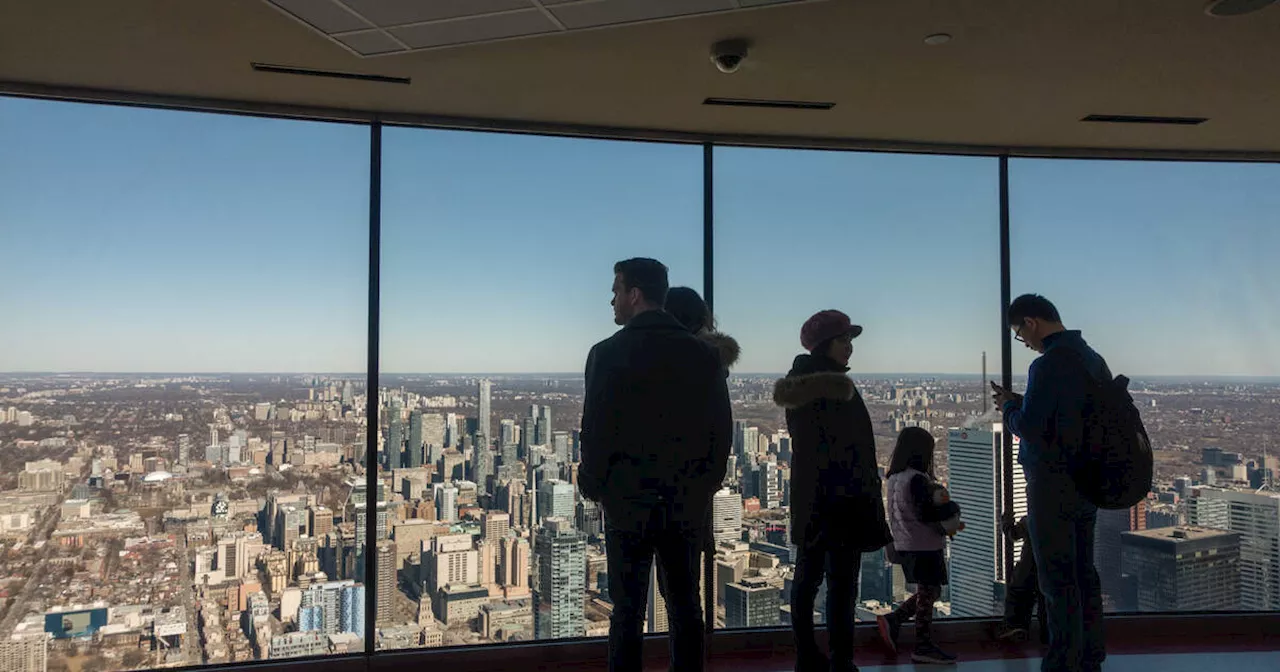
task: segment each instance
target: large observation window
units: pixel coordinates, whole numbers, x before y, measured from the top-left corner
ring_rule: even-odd
[[[364,445],[363,411],[367,299],[369,139],[368,127],[0,98],[0,409],[0,580],[8,597],[0,611],[0,634],[55,670],[130,669],[201,665],[362,650],[362,586],[339,570],[352,521],[345,484]]]
[[[604,636],[611,607],[606,590],[601,511],[578,495],[576,484],[585,359],[591,345],[616,331],[611,306],[614,262],[636,256],[656,257],[669,267],[671,283],[700,289],[703,269],[701,147],[391,128],[384,131],[379,475],[386,492],[386,543],[379,551],[396,555],[384,564],[395,594],[379,593],[379,649]],[[649,625],[665,630],[661,614]]]
[[[1280,310],[1273,296],[1280,279],[1273,252],[1280,246],[1280,166],[1270,164],[1055,160],[1010,161],[1013,293],[1038,292],[1054,301],[1069,328],[1081,330],[1086,340],[1106,358],[1114,374],[1127,374],[1156,452],[1156,493],[1131,510],[1100,512],[1095,534],[1096,558],[1107,610],[1146,612],[1280,609],[1280,496],[1274,487],[1279,470]],[[1015,348],[1014,373],[1024,374],[1033,352]]]
[[[936,156],[721,148],[715,149],[715,307],[722,329],[740,340],[744,356],[731,377],[736,424],[732,475],[720,497],[738,509],[717,520],[717,623],[731,628],[789,623],[796,557],[804,544],[792,544],[790,508],[794,490],[815,487],[790,469],[793,448],[782,410],[773,403],[773,385],[801,350],[800,327],[813,312],[841,309],[866,330],[855,340],[850,370],[873,421],[878,465],[886,470],[897,436],[907,426],[923,427],[935,436],[937,472],[963,507],[967,528],[949,547],[951,584],[938,609],[941,615],[989,616],[999,612],[998,583],[1004,579],[997,541],[1000,502],[998,444],[982,380],[984,365],[998,372],[1000,351],[998,169],[995,159]],[[857,618],[867,621],[909,593],[900,567],[887,563],[883,551],[863,556]],[[820,592],[816,607],[820,619],[826,607]]]

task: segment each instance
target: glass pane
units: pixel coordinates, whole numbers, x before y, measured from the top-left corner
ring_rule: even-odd
[[[933,438],[937,476],[961,505],[967,526],[949,546],[951,582],[938,605],[939,616],[997,614],[1003,569],[997,546],[999,512],[996,440],[982,378],[986,360],[998,369],[1000,347],[997,164],[993,159],[787,150],[717,149],[715,157],[715,306],[722,329],[740,341],[743,355],[731,378],[737,427],[729,481],[717,500],[717,624],[728,628],[789,623],[799,556],[818,530],[867,529],[861,522],[826,518],[830,525],[805,524],[818,485],[815,428],[803,413],[789,432],[783,410],[774,401],[775,384],[802,351],[801,326],[815,312],[837,308],[866,330],[854,340],[849,372],[868,409],[879,471],[885,472],[898,434],[908,427],[924,428]],[[910,594],[903,571],[878,551],[863,556],[856,618],[870,620]],[[799,399],[785,398],[801,409],[823,404],[830,393],[798,383]],[[825,582],[814,605],[818,621],[825,619]],[[846,439],[842,450],[867,440]]]
[[[378,646],[383,649],[606,635],[610,605],[602,587],[605,564],[599,510],[581,501],[575,485],[585,357],[591,345],[615,332],[610,305],[614,262],[634,256],[654,257],[669,265],[672,285],[702,285],[701,151],[698,147],[392,128],[384,132],[379,473],[386,492],[388,529],[378,562],[399,589],[379,595]]]
[[[332,570],[342,539],[335,531],[352,524],[343,509],[353,462],[364,444],[361,412],[367,312],[368,129],[363,127],[0,98],[0,316],[0,395],[0,576],[9,599],[0,624],[0,638],[16,637],[47,653],[48,669],[135,669],[197,665],[359,650],[363,622],[335,606],[309,622],[302,608],[320,585],[330,607],[363,589]]]
[[[1276,404],[1280,394],[1280,310],[1273,294],[1280,281],[1273,250],[1280,249],[1280,166],[1264,164],[1020,160],[1011,163],[1013,292],[1039,292],[1055,303],[1068,329],[1077,329],[1107,361],[1113,373],[1127,375],[1155,450],[1156,492],[1130,510],[1100,512],[1095,531],[1095,558],[1108,611],[1280,610],[1280,494],[1273,488],[1280,465]],[[1017,347],[1013,370],[1024,374],[1035,352]]]

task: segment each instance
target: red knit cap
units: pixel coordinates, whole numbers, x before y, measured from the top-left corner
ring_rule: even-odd
[[[816,347],[828,340],[847,333],[856,338],[862,333],[863,328],[858,325],[853,325],[848,315],[838,310],[825,310],[812,315],[803,325],[801,331],[801,343],[805,350],[812,352]]]

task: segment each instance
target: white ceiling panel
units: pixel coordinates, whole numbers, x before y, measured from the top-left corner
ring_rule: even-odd
[[[555,32],[560,30],[547,16],[537,9],[526,10],[459,19],[443,22],[434,22],[389,29],[392,34],[413,49],[420,49],[509,38]]]
[[[532,0],[339,0],[374,24],[384,28],[431,21],[481,15],[512,10],[534,8]]]
[[[582,2],[553,6],[552,11],[567,29],[590,28],[681,16],[731,10],[739,8],[733,0],[599,0],[588,2]]]
[[[813,3],[827,0],[262,0],[308,25],[323,35],[361,56],[373,56],[511,39],[560,32],[570,32],[700,15],[738,11],[772,5]]]
[[[272,0],[272,3],[320,31],[327,34],[371,28],[371,24],[352,11],[340,5],[334,0]]]
[[[334,38],[362,56],[370,56],[400,51],[404,51],[404,46],[386,33],[380,30],[368,30],[363,32],[347,33],[335,36]]]

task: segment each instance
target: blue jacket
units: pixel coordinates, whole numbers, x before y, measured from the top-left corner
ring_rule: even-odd
[[[1069,470],[1080,443],[1083,408],[1088,390],[1090,374],[1099,380],[1112,378],[1104,359],[1085,342],[1079,331],[1069,330],[1045,338],[1046,351],[1030,365],[1026,392],[1021,404],[1015,401],[1006,402],[1003,407],[1005,427],[1021,439],[1017,460],[1027,470],[1038,469]],[[1074,351],[1080,355],[1079,359],[1069,351]]]

